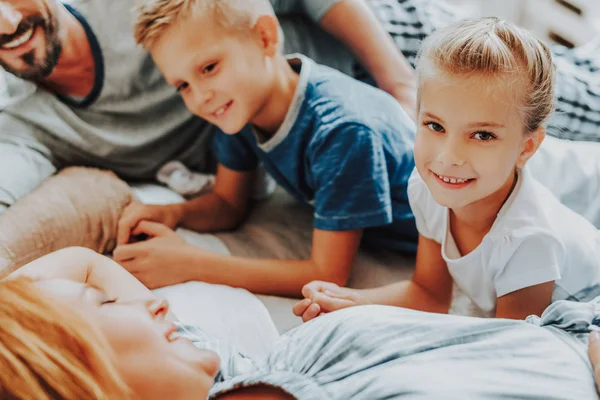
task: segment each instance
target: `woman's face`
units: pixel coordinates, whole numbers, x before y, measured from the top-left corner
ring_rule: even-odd
[[[122,302],[117,299],[108,298],[103,292],[87,285],[67,280],[56,280],[39,281],[38,285],[55,297],[67,302],[88,317],[91,324],[101,331],[116,354],[116,366],[122,377],[138,399],[160,399],[171,398],[196,400],[206,398],[213,383],[213,379],[218,369],[219,359],[215,353],[197,348],[188,340],[174,336],[175,325],[164,318],[169,308],[165,300],[135,301]]]

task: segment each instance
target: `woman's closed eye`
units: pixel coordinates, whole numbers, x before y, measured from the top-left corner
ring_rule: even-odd
[[[110,299],[106,299],[101,302],[100,305],[114,304],[115,303],[118,301],[118,298],[117,297]]]
[[[490,132],[484,131],[480,131],[473,134],[472,137],[477,140],[482,141],[486,141],[484,142],[491,141],[497,139],[497,136]]]

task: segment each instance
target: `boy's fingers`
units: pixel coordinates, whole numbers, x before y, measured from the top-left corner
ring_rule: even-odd
[[[140,254],[144,246],[146,246],[146,242],[140,242],[138,243],[128,244],[117,246],[113,252],[113,259],[118,262],[131,260],[135,258]]]
[[[120,219],[118,223],[117,238],[117,245],[127,244],[129,240],[132,224],[131,218],[126,217]]]
[[[310,299],[304,299],[294,305],[293,310],[294,315],[301,317],[307,309],[311,304],[311,303]]]
[[[139,222],[133,231],[133,234],[136,235],[145,234],[150,236],[155,237],[165,236],[173,232],[172,230],[163,224],[146,220],[142,220],[144,221]]]

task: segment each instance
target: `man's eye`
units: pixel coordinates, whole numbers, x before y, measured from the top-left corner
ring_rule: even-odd
[[[473,137],[478,140],[483,141],[489,141],[497,138],[496,137],[496,136],[489,132],[481,131],[483,132],[479,132],[475,133]]]
[[[431,130],[437,132],[443,132],[444,128],[439,124],[434,122],[431,122],[426,124],[426,126]]]
[[[181,92],[183,90],[187,89],[189,86],[189,84],[185,82],[176,87],[177,92]]]

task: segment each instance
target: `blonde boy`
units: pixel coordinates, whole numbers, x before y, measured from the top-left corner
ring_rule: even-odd
[[[414,166],[413,156],[414,124],[394,99],[385,93],[299,55],[285,57],[280,50],[282,40],[278,22],[267,0],[183,0],[175,1],[148,1],[141,9],[135,31],[137,41],[148,49],[168,82],[178,90],[190,111],[219,127],[213,148],[219,163],[214,192],[185,203],[162,206],[134,205],[127,210],[121,223],[135,234],[146,234],[154,238],[147,242],[119,246],[114,257],[135,274],[162,261],[172,265],[159,285],[189,280],[197,280],[243,287],[256,292],[291,295],[299,295],[303,285],[315,278],[345,284],[361,239],[373,246],[414,253],[417,234],[406,191],[408,178]],[[204,252],[179,241],[170,230],[147,220],[171,226],[179,224],[200,231],[231,229],[243,221],[248,205],[248,195],[254,172],[259,163],[295,198],[315,207],[312,257],[307,260],[260,260],[221,256]]]

